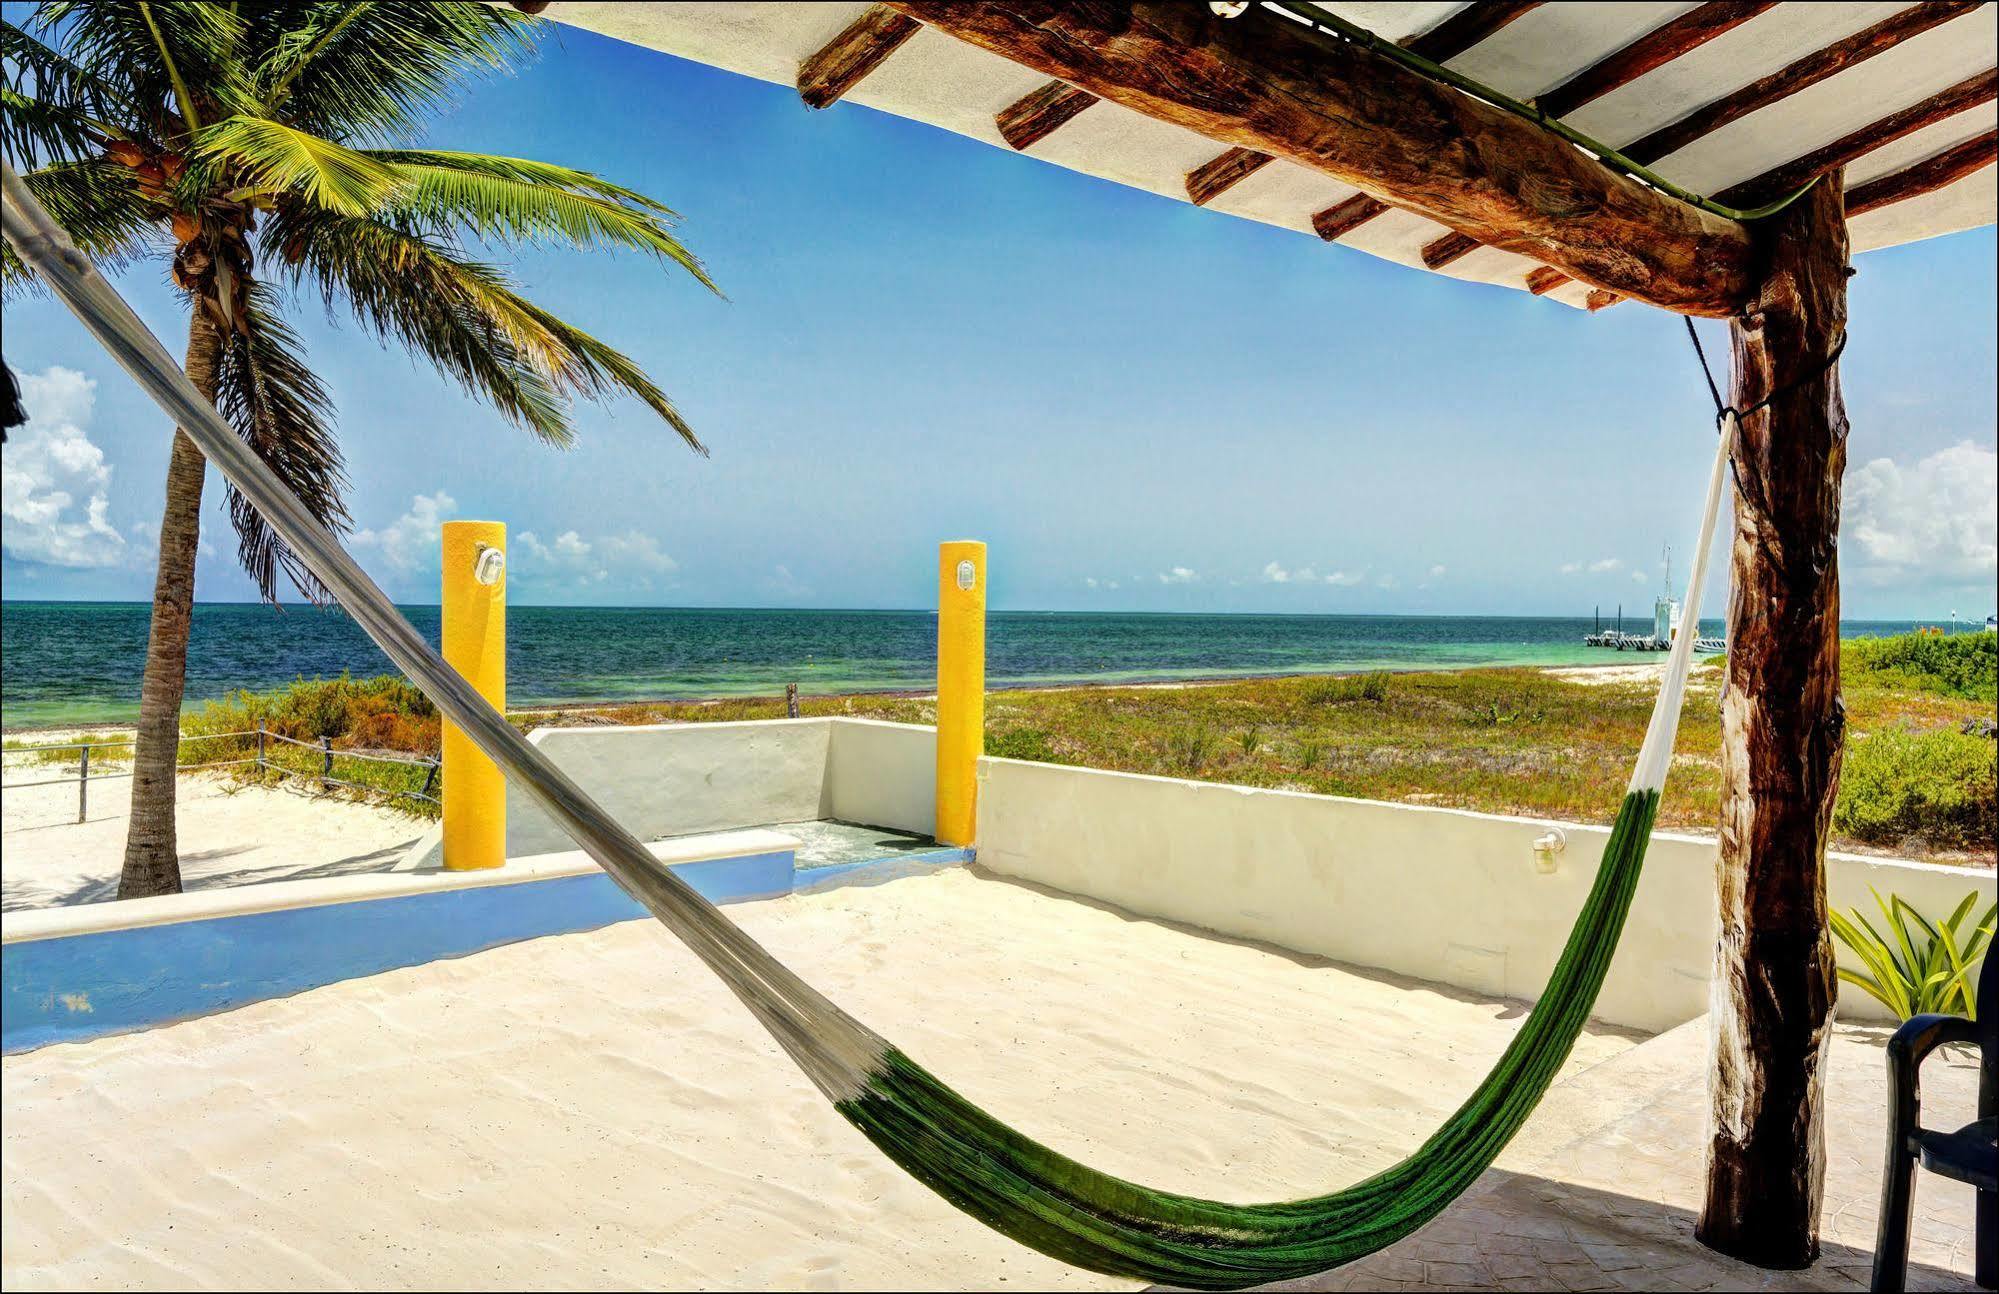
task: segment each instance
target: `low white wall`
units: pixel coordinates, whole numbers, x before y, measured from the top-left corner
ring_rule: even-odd
[[[832,719],[812,719],[610,727],[538,729],[529,738],[606,810],[642,840],[775,822],[815,819],[830,814],[826,776]],[[573,849],[569,837],[511,782],[507,791],[507,856],[512,859]]]
[[[635,835],[647,839],[827,817],[926,834],[934,827],[935,731],[932,727],[841,717],[739,722],[537,729],[528,737]],[[573,842],[511,782],[507,791],[507,857],[514,859],[572,849]],[[435,867],[441,852],[441,830],[435,826],[409,850],[401,868]]]
[[[935,776],[936,736],[934,727],[859,719],[834,719],[832,723],[826,775],[830,815],[838,819],[929,835],[935,826]]]
[[[1560,823],[1568,842],[1552,875],[1537,872],[1531,842],[1552,824],[1524,819],[986,758],[980,761],[978,861],[992,870],[1118,905],[1126,910],[1481,992],[1531,999],[1540,992],[1595,876],[1607,830]],[[1621,945],[1595,1013],[1610,1022],[1651,1030],[1669,1028],[1706,1010],[1715,932],[1714,841],[1664,834],[1655,837]],[[1839,908],[1872,903],[1866,887],[1900,894],[1926,913],[1946,913],[1968,890],[1991,890],[1989,872],[1834,854],[1830,868],[1830,901]],[[1880,1007],[1855,989],[1840,1001],[1846,1018],[1884,1018]]]

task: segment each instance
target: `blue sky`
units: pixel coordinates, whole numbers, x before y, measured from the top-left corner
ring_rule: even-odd
[[[517,602],[893,608],[929,605],[937,540],[973,536],[991,544],[995,605],[1037,609],[1568,614],[1650,603],[1665,542],[1685,559],[1710,447],[1710,406],[1678,318],[1628,305],[1592,317],[1531,297],[1418,273],[1304,237],[1139,193],[850,104],[808,113],[791,91],[558,27],[535,65],[475,87],[430,132],[433,144],[548,158],[592,169],[672,204],[728,300],[639,258],[525,251],[510,260],[533,297],[635,355],[674,396],[714,452],[698,459],[635,403],[580,409],[578,448],[552,452],[311,300],[294,313],[336,401],[354,489],[355,552],[400,600],[436,601],[435,522],[450,515],[508,522]],[[1861,258],[1843,374],[1853,426],[1847,493],[1845,610],[1852,618],[1924,618],[1991,611],[1995,574],[1995,237],[1990,228]],[[36,422],[7,448],[3,578],[7,598],[146,598],[168,437],[160,416],[53,303],[27,298],[5,308],[5,358],[27,382]],[[212,478],[198,597],[250,599]],[[125,275],[127,296],[177,353],[185,329],[158,265]]]

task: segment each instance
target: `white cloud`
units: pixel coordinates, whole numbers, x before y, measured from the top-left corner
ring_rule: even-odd
[[[1196,571],[1184,566],[1174,566],[1167,571],[1159,574],[1157,578],[1161,584],[1186,584],[1194,582],[1200,579]]]
[[[679,562],[661,549],[656,538],[635,530],[630,530],[621,534],[608,537],[600,541],[598,547],[603,560],[612,566],[629,570],[642,575],[667,575],[679,569]]]
[[[1434,579],[1443,577],[1447,572],[1447,567],[1441,564],[1436,564],[1431,567],[1429,573],[1430,577]]]
[[[1396,577],[1392,574],[1384,573],[1376,579],[1375,583],[1378,588],[1385,590],[1394,589],[1397,584]]]
[[[1844,487],[1846,515],[1843,533],[1864,566],[1873,567],[1873,575],[1925,575],[1956,580],[1992,580],[1999,571],[1999,548],[1995,548],[1995,532],[1999,532],[1999,454],[1966,441],[1931,455],[1907,467],[1881,457],[1849,470]]]
[[[0,467],[0,515],[5,519],[4,548],[9,555],[21,560],[71,568],[97,568],[119,564],[126,556],[126,541],[109,519],[108,492],[111,470],[102,451],[86,434],[94,409],[94,381],[79,372],[55,365],[44,371],[20,376],[22,401],[30,420],[11,434]]]
[[[1563,564],[1559,569],[1561,574],[1570,575],[1580,573],[1583,568],[1581,562],[1569,562]]]
[[[1591,563],[1588,568],[1589,572],[1599,574],[1615,572],[1622,568],[1623,564],[1622,560],[1614,557],[1601,559]]]
[[[534,531],[522,531],[512,540],[513,548],[524,561],[518,571],[527,578],[552,577],[570,582],[603,583],[622,576],[637,587],[650,588],[654,577],[668,576],[679,569],[679,563],[661,548],[657,538],[634,529],[590,541],[573,529],[560,533],[552,543],[543,541]],[[779,584],[790,585],[789,574],[784,572]]]
[[[406,573],[435,568],[440,560],[441,524],[457,512],[457,502],[446,492],[440,489],[433,495],[415,495],[407,512],[379,529],[361,529],[353,534],[351,542],[353,546],[375,549],[385,564],[396,571]]]
[[[1353,587],[1365,582],[1366,572],[1349,572],[1336,570],[1326,574],[1323,578],[1325,583],[1338,587]]]
[[[1264,567],[1259,577],[1262,582],[1280,584],[1296,582],[1301,583],[1315,582],[1318,578],[1312,567],[1308,566],[1294,570],[1287,570],[1279,563],[1273,560]]]
[[[1644,572],[1635,570],[1631,572],[1631,577],[1633,582],[1641,585],[1647,582],[1648,578]]]

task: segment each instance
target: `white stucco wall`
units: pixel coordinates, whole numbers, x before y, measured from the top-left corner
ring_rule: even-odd
[[[1537,871],[1531,842],[1551,824],[1531,820],[987,758],[980,763],[978,860],[986,868],[1155,916],[1306,952],[1479,991],[1531,999],[1539,994],[1595,875],[1608,831],[1561,823],[1568,842],[1552,875]],[[1656,836],[1615,964],[1597,1005],[1600,1018],[1634,1027],[1664,1030],[1706,1010],[1715,927],[1714,842],[1690,837]],[[1991,891],[1990,872],[1834,854],[1829,871],[1830,901],[1839,908],[1871,903],[1867,885],[1902,895],[1925,913],[1945,913],[1970,890]],[[1846,1018],[1884,1018],[1880,1008],[1858,990],[1847,990],[1840,1005]]]
[[[775,822],[807,820],[828,815],[827,764],[832,719],[811,719],[537,730],[529,737],[566,773],[641,840]],[[507,794],[507,856],[514,858],[570,850],[573,842],[511,782]]]
[[[929,835],[935,826],[935,778],[936,736],[934,727],[871,720],[842,718],[831,720],[827,775],[829,814],[838,819]]]
[[[538,729],[528,737],[641,840],[825,817],[927,834],[934,826],[935,732],[931,727],[850,718],[812,718],[795,720]],[[573,849],[573,842],[516,787],[508,785],[507,856],[514,859]],[[442,831],[434,827],[410,851],[402,867],[429,867],[438,861]]]

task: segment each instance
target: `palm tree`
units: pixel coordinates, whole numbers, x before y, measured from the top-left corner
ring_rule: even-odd
[[[149,3],[42,3],[27,24],[0,23],[6,69],[0,151],[81,248],[108,269],[170,253],[172,281],[188,308],[186,375],[323,522],[346,529],[345,481],[328,398],[282,311],[306,289],[417,354],[542,441],[571,443],[570,401],[626,393],[642,401],[698,452],[702,446],[670,401],[630,358],[521,296],[503,271],[468,255],[467,242],[633,250],[677,265],[713,290],[700,265],[670,232],[675,213],[641,194],[576,169],[538,161],[407,146],[464,77],[502,69],[530,54],[538,20],[486,3]],[[174,816],[176,755],[205,470],[203,454],[177,430],[168,468],[120,898],[180,890]],[[243,565],[272,602],[283,578],[315,602],[327,592],[234,488],[227,499]],[[10,289],[29,279],[10,250],[3,269]]]

